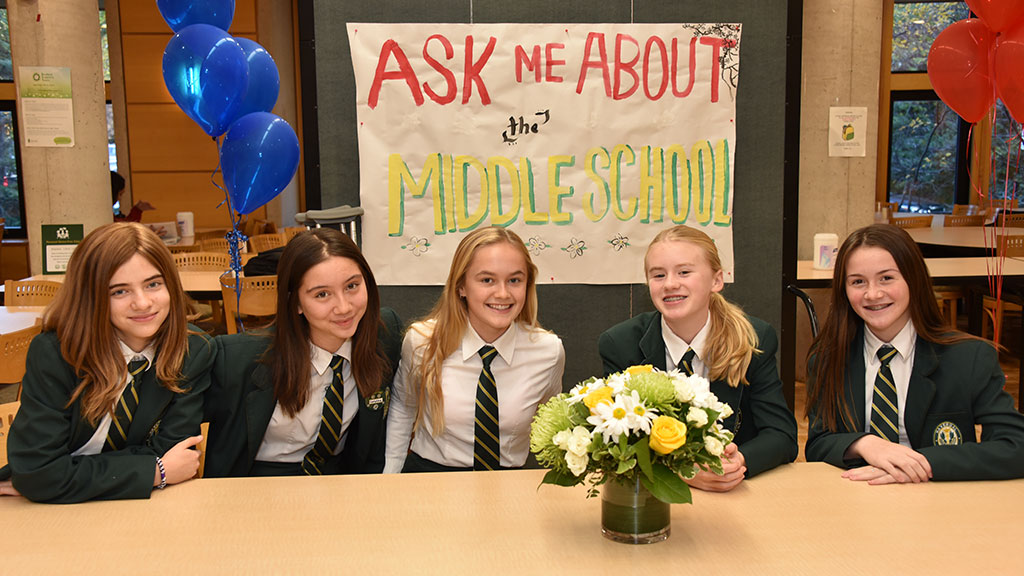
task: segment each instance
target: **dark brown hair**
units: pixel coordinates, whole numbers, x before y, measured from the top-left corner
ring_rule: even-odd
[[[346,258],[356,263],[363,276],[367,297],[366,309],[352,338],[352,373],[361,395],[366,397],[376,392],[391,368],[378,346],[378,331],[381,327],[379,293],[372,271],[359,249],[348,236],[334,229],[321,228],[297,234],[285,247],[278,265],[278,301],[275,332],[271,344],[264,358],[270,364],[273,377],[275,397],[289,416],[293,416],[309,401],[310,359],[310,327],[304,315],[299,314],[299,291],[305,274],[313,267],[333,257]]]
[[[852,308],[846,292],[846,279],[848,262],[853,251],[863,246],[882,248],[890,253],[908,287],[910,317],[917,335],[927,341],[943,345],[978,338],[964,333],[950,330],[944,321],[933,293],[931,278],[918,246],[905,230],[888,224],[876,224],[856,230],[848,236],[838,251],[832,284],[832,303],[820,333],[813,342],[808,353],[808,379],[806,413],[814,410],[826,429],[836,431],[841,421],[851,426],[854,421],[844,393],[844,385],[849,347],[863,325],[863,321]]]

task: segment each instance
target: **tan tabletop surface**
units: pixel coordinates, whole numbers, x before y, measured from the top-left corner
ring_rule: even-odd
[[[21,498],[0,498],[5,533],[0,572],[14,574],[245,574],[550,574],[828,574],[1020,574],[1020,544],[1024,538],[1024,480],[873,486],[841,479],[839,469],[820,463],[790,464],[753,478],[726,495],[695,492],[693,505],[672,505],[672,533],[667,541],[645,546],[618,545],[600,534],[600,499],[586,499],[584,488],[538,487],[543,470],[394,475],[194,480],[154,493],[151,500],[98,502],[70,505],[38,505]]]
[[[1024,228],[970,227],[949,227],[934,226],[927,228],[910,228],[905,230],[918,244],[924,244],[967,247],[972,248],[990,248],[995,246],[994,235],[1024,235]]]
[[[43,312],[46,307],[38,306],[0,306],[0,334],[7,334],[12,332],[33,326],[37,319],[41,318]]]

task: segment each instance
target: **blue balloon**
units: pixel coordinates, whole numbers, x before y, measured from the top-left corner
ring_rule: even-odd
[[[235,8],[235,0],[157,0],[157,6],[163,18],[173,31],[177,32],[187,26],[194,24],[209,24],[227,32],[232,22]]]
[[[220,152],[221,164],[224,180],[233,209],[242,214],[248,214],[272,200],[288,185],[295,173],[299,162],[299,143],[293,128],[281,117],[265,112],[254,112],[239,118],[229,129],[225,135]]]
[[[271,112],[278,98],[280,81],[278,70],[272,57],[261,45],[249,39],[238,37],[236,40],[246,54],[248,66],[248,81],[245,95],[243,99],[241,116],[253,112]]]
[[[168,90],[179,107],[208,134],[214,137],[220,136],[240,115],[248,78],[248,69],[244,52],[235,39],[219,28],[205,24],[193,24],[182,29],[172,37],[163,54],[163,76]]]

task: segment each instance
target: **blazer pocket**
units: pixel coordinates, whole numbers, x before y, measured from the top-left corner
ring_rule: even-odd
[[[925,422],[923,444],[933,446],[952,446],[977,442],[974,423],[968,412],[951,412],[930,414]]]

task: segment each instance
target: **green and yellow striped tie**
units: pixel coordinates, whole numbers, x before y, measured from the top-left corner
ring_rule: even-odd
[[[128,371],[131,377],[116,406],[103,450],[104,451],[122,450],[127,444],[127,436],[135,412],[139,404],[138,381],[149,366],[149,361],[143,358],[130,361],[128,365]]]
[[[342,418],[344,401],[343,374],[344,358],[339,355],[333,355],[331,365],[334,376],[325,396],[318,435],[313,447],[305,456],[302,463],[302,469],[308,475],[319,475],[323,474],[322,468],[325,461],[332,456],[340,441],[342,430]]]
[[[500,453],[498,397],[495,381],[490,369],[491,363],[497,355],[495,347],[489,346],[484,346],[478,352],[484,364],[478,382],[476,397],[474,443],[474,470],[494,470],[500,468]]]
[[[695,357],[695,352],[692,348],[688,348],[678,365],[678,370],[687,376],[693,375],[692,363]]]
[[[887,344],[878,348],[877,355],[881,363],[873,388],[871,417],[870,422],[871,431],[879,436],[892,442],[899,442],[899,425],[897,392],[889,364],[897,352],[895,348]]]

